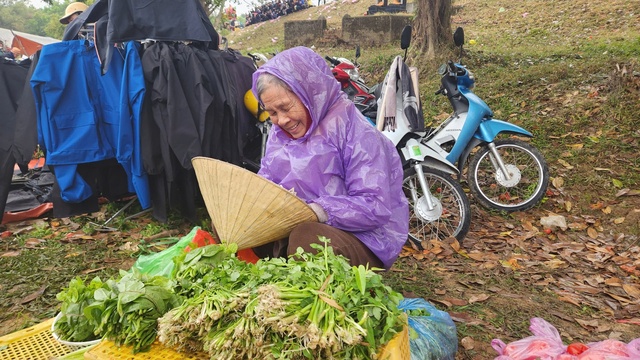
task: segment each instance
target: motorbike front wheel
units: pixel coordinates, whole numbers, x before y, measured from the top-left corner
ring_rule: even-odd
[[[508,138],[496,141],[495,146],[509,174],[508,179],[499,168],[494,156],[490,150],[489,146],[483,146],[474,156],[470,163],[467,177],[471,191],[477,201],[485,207],[509,212],[526,210],[538,204],[544,196],[549,182],[549,173],[547,164],[540,152],[530,144],[520,140]]]
[[[414,168],[410,168],[404,171],[403,190],[409,202],[410,217],[409,226],[409,240],[421,247],[425,241],[436,239],[441,240],[448,237],[454,237],[461,243],[470,229],[471,215],[469,201],[460,184],[449,175],[442,171],[422,165],[423,170],[431,198],[432,208],[430,209],[427,199],[423,193],[418,177]]]

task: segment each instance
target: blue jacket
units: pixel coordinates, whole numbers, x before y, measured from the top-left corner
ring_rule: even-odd
[[[150,204],[148,181],[142,167],[140,155],[140,136],[139,132],[140,112],[145,90],[142,69],[136,43],[130,42],[124,52],[113,57],[110,70],[106,75],[100,76],[100,64],[93,44],[82,40],[72,40],[43,46],[38,64],[31,78],[31,84],[36,104],[38,123],[38,141],[45,149],[48,164],[55,166],[55,174],[61,190],[61,197],[66,202],[80,202],[91,196],[91,188],[77,172],[77,164],[116,158],[128,174],[129,190],[136,193],[142,208],[148,208]]]

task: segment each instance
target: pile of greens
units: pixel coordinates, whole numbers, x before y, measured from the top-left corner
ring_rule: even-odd
[[[114,341],[117,346],[126,345],[132,346],[134,354],[138,352],[148,350],[155,340],[157,331],[157,320],[168,311],[181,303],[182,299],[173,292],[172,282],[168,278],[161,276],[149,276],[134,270],[130,272],[121,271],[119,280],[110,279],[106,283],[108,287],[97,289],[94,294],[95,301],[84,310],[85,316],[91,321],[97,324],[95,332],[108,340]]]
[[[404,324],[400,318],[401,311],[397,308],[402,296],[383,284],[381,276],[363,266],[351,267],[346,258],[334,254],[326,239],[322,239],[326,244],[313,246],[317,254],[304,253],[301,249],[289,259],[278,258],[258,261],[255,265],[242,262],[233,255],[235,248],[223,245],[211,245],[194,250],[175,259],[174,275],[176,283],[175,292],[187,299],[158,320],[158,339],[167,346],[183,350],[208,352],[212,359],[376,359],[379,349],[403,329]]]
[[[380,275],[363,266],[351,267],[346,258],[334,254],[326,239],[321,238],[325,245],[312,245],[317,254],[306,253],[301,249],[288,259],[277,258],[259,261],[255,264],[247,263],[236,258],[237,245],[208,245],[175,256],[171,278],[146,275],[135,269],[129,272],[121,271],[119,278],[103,282],[97,277],[87,285],[78,277],[57,296],[63,302],[61,318],[56,325],[56,331],[64,340],[77,341],[99,338],[112,339],[118,346],[131,345],[134,353],[149,349],[156,337],[166,346],[189,352],[207,352],[212,359],[376,359],[381,348],[406,326],[398,306],[403,297],[384,284]]]
[[[110,279],[105,282],[96,277],[86,286],[81,278],[74,278],[67,287],[56,296],[62,302],[60,318],[56,321],[54,330],[61,339],[75,342],[103,338],[114,341],[118,346],[131,344],[134,353],[147,350],[155,340],[157,331],[157,319],[183,301],[173,291],[172,283],[168,278],[160,276],[149,276],[134,270],[130,272],[121,271],[119,279]]]
[[[84,309],[94,302],[94,291],[105,286],[99,277],[92,279],[87,286],[79,276],[70,281],[69,286],[57,294],[57,299],[62,302],[60,313],[54,324],[54,332],[60,339],[71,342],[82,342],[95,340],[100,337],[95,333],[96,324],[88,320],[84,315]]]

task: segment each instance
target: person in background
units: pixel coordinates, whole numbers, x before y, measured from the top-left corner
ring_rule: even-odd
[[[20,61],[24,59],[21,49],[17,47],[13,47],[10,52],[11,52],[15,61]]]
[[[59,19],[60,23],[64,25],[68,25],[71,22],[80,14],[88,8],[87,4],[80,2],[73,2],[66,7],[64,16]]]
[[[409,212],[408,203],[402,188],[403,172],[400,158],[392,142],[368,122],[341,90],[325,60],[311,49],[304,47],[296,47],[279,53],[259,68],[253,75],[253,93],[268,113],[274,125],[269,135],[265,153],[258,174],[289,190],[293,190],[297,196],[306,202],[316,214],[319,221],[299,224],[286,239],[254,248],[259,257],[280,257],[294,254],[299,246],[309,252],[315,252],[309,244],[320,243],[318,236],[329,238],[334,252],[349,259],[352,265],[368,265],[372,267],[389,269],[398,256],[408,237]]]
[[[6,48],[3,41],[0,41],[0,59],[3,58],[15,59],[14,58],[14,56],[12,52]]]

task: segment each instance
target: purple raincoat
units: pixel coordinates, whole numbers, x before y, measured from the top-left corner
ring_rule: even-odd
[[[381,260],[387,270],[394,263],[407,239],[409,216],[408,204],[402,189],[403,171],[400,158],[392,142],[368,122],[341,90],[324,59],[309,48],[296,47],[280,53],[259,68],[253,75],[253,92],[257,96],[256,83],[259,75],[266,72],[276,76],[288,84],[308,110],[312,121],[306,134],[298,139],[291,139],[286,132],[277,126],[272,127],[259,174],[287,189],[294,189],[298,197],[309,203],[316,203],[322,206],[328,215],[327,225],[353,233]]]

